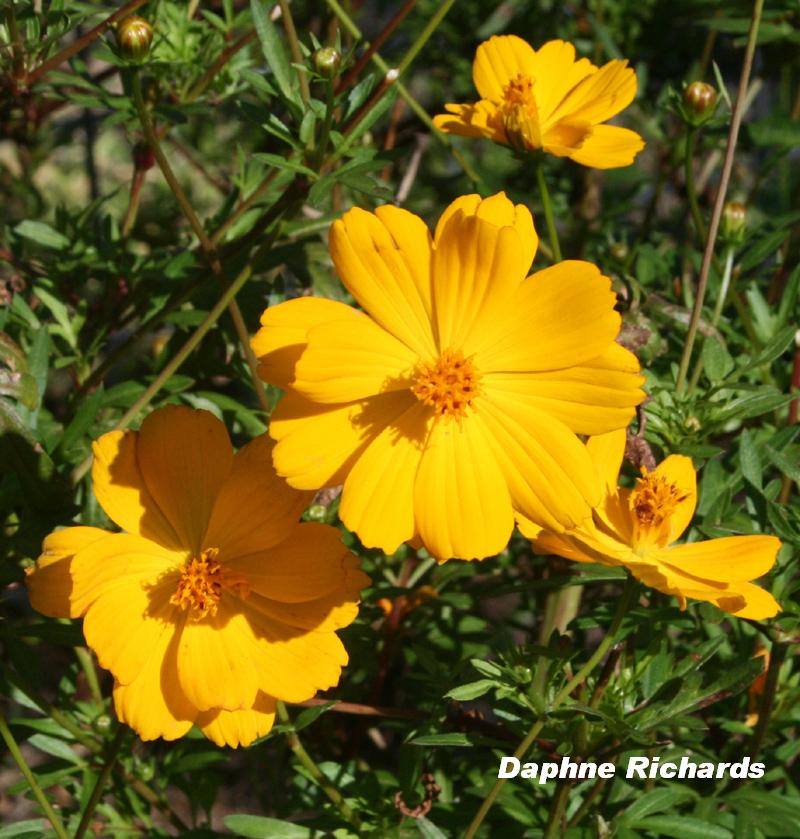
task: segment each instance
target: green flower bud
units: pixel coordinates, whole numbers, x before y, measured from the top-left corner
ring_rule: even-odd
[[[333,78],[337,75],[341,62],[341,55],[337,50],[331,47],[318,48],[313,57],[315,70],[322,76],[329,79]]]
[[[738,244],[743,240],[746,226],[746,206],[742,203],[738,201],[727,201],[723,208],[721,231],[723,238],[734,244]]]
[[[716,88],[704,82],[694,81],[686,87],[683,94],[684,113],[688,121],[693,125],[698,126],[708,121],[716,109],[718,98]]]
[[[146,58],[149,52],[153,36],[153,31],[148,21],[141,17],[133,15],[125,18],[117,25],[116,36],[121,55],[131,61],[140,62]]]

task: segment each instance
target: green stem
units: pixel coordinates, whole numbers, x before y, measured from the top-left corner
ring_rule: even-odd
[[[103,704],[103,697],[99,682],[97,671],[91,653],[84,647],[75,647],[75,653],[84,672],[90,692],[94,702],[99,705]]]
[[[701,242],[705,241],[706,231],[698,201],[694,173],[694,148],[697,131],[693,126],[687,126],[685,137],[685,185],[691,214],[698,238]]]
[[[309,86],[302,53],[289,4],[286,0],[279,0],[280,9],[283,22],[289,44],[293,62],[296,66],[300,87],[301,96],[303,103],[307,106],[310,99],[310,95]]]
[[[354,826],[358,830],[361,826],[361,822],[358,816],[349,806],[339,791],[327,778],[304,748],[296,732],[292,730],[286,733],[288,744],[294,754],[315,782],[323,791],[340,812],[347,822]],[[285,725],[291,725],[291,719],[283,702],[278,701],[276,707],[278,719]]]
[[[214,245],[205,230],[177,179],[164,153],[143,98],[138,68],[133,68],[131,75],[131,86],[134,102],[143,130],[145,138],[153,153],[164,177],[200,243],[212,271],[220,281],[224,283],[224,272]],[[240,309],[234,298],[229,301],[230,314],[239,339],[243,355],[250,371],[253,386],[260,405],[265,414],[269,414],[271,406],[264,387],[258,375],[258,362],[250,344],[248,331]]]
[[[583,683],[588,675],[603,658],[614,642],[630,603],[637,585],[635,578],[629,575],[608,631],[595,651],[584,665],[562,688],[555,697],[550,707],[551,712],[557,710],[576,688]],[[464,835],[464,839],[473,839],[505,783],[506,778],[498,778],[487,795]],[[542,716],[534,724],[514,753],[514,758],[521,759],[525,756],[546,723],[546,716]]]
[[[705,246],[695,300],[676,382],[676,391],[680,392],[684,389],[689,366],[699,324],[717,237],[734,159],[737,141],[743,113],[758,35],[764,0],[755,0],[747,42],[738,92],[731,119],[725,156]]]
[[[562,824],[567,803],[569,799],[569,795],[572,785],[570,781],[566,781],[558,786],[553,800],[543,836],[543,839],[555,839],[562,836]]]
[[[775,641],[770,652],[770,660],[765,682],[763,697],[760,705],[758,720],[747,753],[754,760],[762,748],[766,736],[774,705],[778,682],[779,673],[786,655],[787,647],[785,643]]]
[[[107,751],[102,769],[97,779],[73,839],[82,839],[88,828],[95,810],[102,796],[104,788],[116,762],[127,732],[124,727],[120,726]]]
[[[10,753],[20,769],[34,796],[59,839],[69,839],[68,835],[60,818],[51,805],[22,754],[2,712],[0,712],[0,736],[5,741]]]
[[[544,159],[542,154],[537,155],[536,170],[536,177],[544,214],[554,261],[560,262],[562,257],[558,235],[553,212],[550,194],[548,189],[544,172]]]
[[[734,263],[735,247],[728,246],[725,256],[725,261],[721,285],[710,324],[714,329],[718,325],[730,285]],[[697,384],[703,369],[703,360],[701,355],[697,360],[688,387],[689,392],[693,391]]]

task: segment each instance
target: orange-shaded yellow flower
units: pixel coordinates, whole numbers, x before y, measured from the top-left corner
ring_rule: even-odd
[[[600,496],[599,481],[587,452],[576,436],[625,427],[643,396],[637,358],[613,341],[621,326],[609,280],[588,262],[566,261],[526,278],[538,241],[528,209],[513,205],[502,193],[483,201],[476,195],[459,198],[443,214],[432,238],[423,220],[395,206],[382,206],[373,213],[353,208],[331,227],[330,251],[338,273],[365,313],[335,301],[308,297],[288,301],[266,311],[253,344],[264,379],[287,390],[271,419],[270,432],[278,442],[273,456],[277,471],[298,489],[344,484],[339,516],[368,545],[392,553],[402,542],[418,538],[438,559],[488,557],[505,548],[518,513],[557,530],[585,519]]]
[[[781,543],[776,537],[767,535],[734,536],[677,545],[673,544],[689,526],[696,507],[696,475],[690,457],[670,455],[652,472],[644,472],[633,489],[620,488],[616,485],[625,449],[625,430],[590,438],[586,446],[604,480],[604,497],[593,511],[593,517],[567,533],[556,534],[527,523],[521,525],[522,532],[534,539],[534,550],[544,554],[555,554],[573,560],[625,567],[648,586],[677,597],[684,609],[688,598],[707,601],[736,616],[757,619],[772,617],[780,611],[779,605],[770,593],[750,582],[766,573],[774,564]]]
[[[448,113],[434,117],[434,124],[443,132],[467,136],[482,137],[526,151],[540,150],[587,166],[606,169],[630,165],[644,146],[642,138],[630,129],[604,124],[629,105],[635,96],[637,85],[635,73],[624,60],[613,60],[599,68],[585,58],[576,61],[574,45],[560,40],[549,41],[536,51],[518,36],[493,36],[478,47],[473,65],[473,79],[481,99],[475,104],[447,104]]]
[[[26,579],[32,606],[54,617],[83,617],[86,641],[114,677],[114,701],[118,716],[146,739],[178,739],[195,724],[217,745],[243,746],[271,730],[277,699],[300,702],[337,683],[348,656],[334,631],[356,618],[359,590],[369,582],[333,527],[298,520],[311,495],[290,488],[275,473],[271,463],[272,441],[260,436],[234,454],[224,425],[208,412],[170,405],[147,416],[138,432],[111,432],[94,443],[94,494],[110,518],[127,532],[114,534],[94,527],[74,527],[52,533],[45,541],[42,555]]]

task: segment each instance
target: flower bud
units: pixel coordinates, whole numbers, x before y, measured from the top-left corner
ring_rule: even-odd
[[[746,206],[742,203],[738,201],[727,201],[723,208],[721,229],[722,237],[732,243],[737,244],[743,241],[746,224]]]
[[[133,15],[125,18],[117,25],[116,36],[121,55],[128,60],[138,62],[146,58],[149,52],[153,36],[153,31],[148,21],[141,17]]]
[[[695,125],[699,125],[707,121],[713,114],[717,104],[717,92],[713,86],[704,82],[694,81],[686,87],[683,94],[683,100],[685,113],[690,122]]]
[[[331,47],[325,47],[316,50],[313,57],[315,70],[322,76],[329,79],[335,77],[338,72],[341,62],[341,55],[337,50]]]

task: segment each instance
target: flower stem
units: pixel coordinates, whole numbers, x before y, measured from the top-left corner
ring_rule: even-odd
[[[68,835],[60,818],[51,805],[22,754],[2,712],[0,712],[0,734],[28,784],[34,796],[59,839],[69,839]]]
[[[756,727],[751,739],[747,753],[754,761],[762,747],[765,739],[774,705],[780,670],[786,655],[787,647],[785,643],[777,641],[773,643],[770,653],[770,660],[766,677],[763,696]]]
[[[90,797],[75,833],[74,839],[82,839],[89,826],[94,812],[102,796],[104,788],[116,762],[127,732],[124,726],[120,726],[110,744],[104,760],[103,767],[96,781]]]
[[[323,791],[347,821],[357,829],[361,828],[361,822],[358,816],[349,806],[339,791],[329,780],[320,769],[305,749],[298,735],[294,730],[289,730],[286,735],[289,746],[294,754],[315,782]],[[291,725],[291,719],[283,702],[278,701],[276,705],[277,716],[284,725]]]
[[[304,65],[304,61],[298,37],[289,5],[288,0],[279,0],[279,4],[281,11],[281,15],[289,44],[293,62],[296,66],[300,87],[301,98],[307,107],[310,99],[310,94],[308,80]]]
[[[714,254],[714,249],[732,169],[738,136],[743,114],[761,17],[765,0],[755,0],[747,42],[738,92],[731,119],[725,156],[709,228],[698,281],[697,291],[676,382],[676,391],[681,392],[684,388],[701,315],[711,266]]]
[[[544,173],[544,164],[543,155],[538,155],[536,165],[536,177],[544,214],[554,262],[560,262],[562,257],[558,235],[553,212],[551,199]]]
[[[614,642],[630,603],[637,585],[636,579],[629,575],[626,581],[624,590],[618,602],[617,608],[608,631],[594,652],[583,666],[562,688],[556,695],[550,707],[551,712],[557,710],[576,688],[583,683],[588,675],[606,654]],[[506,778],[498,778],[473,819],[464,835],[464,839],[473,839],[505,783]],[[514,753],[515,758],[522,760],[548,720],[546,716],[542,716],[534,724]]]
[[[544,833],[542,839],[556,839],[562,835],[562,823],[566,806],[569,799],[569,794],[572,787],[572,782],[566,781],[557,787],[552,803]]]
[[[687,126],[685,137],[685,185],[692,218],[698,238],[701,242],[705,240],[707,234],[698,201],[694,173],[694,148],[697,131],[693,126]]]
[[[75,653],[84,672],[91,695],[94,702],[99,705],[103,705],[103,697],[99,682],[97,671],[91,654],[87,648],[83,647],[75,647]]]
[[[224,271],[215,247],[205,230],[178,181],[164,153],[143,98],[138,68],[133,68],[131,75],[131,86],[134,102],[146,140],[152,151],[165,179],[199,241],[213,274],[224,283]],[[249,368],[254,389],[262,410],[267,415],[271,408],[266,392],[257,372],[258,362],[250,345],[248,331],[240,309],[234,298],[230,298],[229,305],[230,314],[240,342],[243,355]]]

